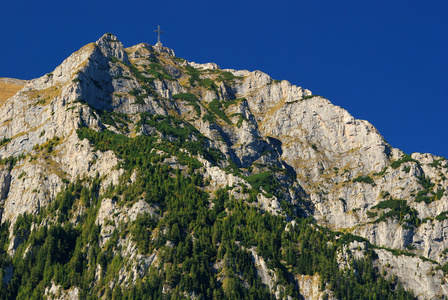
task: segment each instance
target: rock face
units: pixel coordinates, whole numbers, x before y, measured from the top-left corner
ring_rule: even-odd
[[[191,125],[206,141],[205,147],[219,151],[223,156],[214,159],[201,155],[195,155],[202,165],[199,170],[210,183],[208,192],[228,187],[233,197],[247,199],[243,191],[249,187],[257,174],[275,174],[277,194],[273,197],[270,190],[264,190],[254,197],[255,204],[273,214],[291,217],[282,210],[281,201],[294,206],[293,213],[311,216],[321,225],[332,230],[342,230],[362,237],[382,249],[376,249],[378,268],[386,268],[389,274],[394,274],[405,288],[412,289],[420,299],[442,297],[447,294],[446,276],[441,269],[448,261],[448,162],[445,158],[428,154],[414,153],[410,156],[391,146],[369,122],[356,119],[342,108],[334,105],[328,100],[285,81],[277,81],[260,71],[221,70],[215,63],[199,64],[176,58],[172,49],[140,44],[126,49],[114,35],[106,34],[96,42],[86,45],[69,57],[51,73],[30,81],[0,108],[0,195],[0,215],[2,223],[10,222],[11,251],[18,247],[20,240],[13,237],[13,225],[23,213],[37,215],[54,200],[57,194],[76,178],[103,178],[100,191],[105,192],[110,185],[117,185],[125,172],[120,166],[121,158],[111,151],[101,151],[78,137],[77,130],[84,127],[100,131],[105,129],[131,137],[156,134],[154,126],[144,122],[144,115],[175,116]],[[148,213],[157,217],[156,209],[140,199],[132,207],[118,208],[114,199],[104,198],[101,203],[96,222],[101,226],[101,246],[105,245],[121,222],[134,221],[138,214]],[[323,296],[317,285],[318,277],[302,275],[295,279],[306,298],[316,299]],[[282,290],[276,287],[264,260],[252,249],[262,281],[274,292]],[[158,261],[155,252],[151,257],[137,256],[146,266],[139,271],[136,264],[133,269],[136,276]],[[158,150],[171,167],[184,168],[172,154]],[[137,257],[135,244],[122,240],[128,250],[125,255]],[[78,289],[61,292],[68,299],[78,298]],[[45,294],[55,294],[59,288],[53,284]],[[159,138],[172,139],[168,130]],[[132,280],[123,275],[119,284]],[[408,255],[392,255],[394,249]],[[10,84],[25,83],[0,79]],[[236,168],[240,174],[232,173]]]
[[[448,293],[448,286],[445,279],[445,276],[441,270],[434,270],[434,264],[416,257],[410,257],[403,255],[397,257],[390,252],[383,250],[377,250],[379,258],[378,261],[390,276],[398,276],[413,290],[419,293],[418,296],[423,299],[444,298]]]

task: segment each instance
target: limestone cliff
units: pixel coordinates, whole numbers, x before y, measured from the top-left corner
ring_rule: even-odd
[[[154,218],[161,218],[159,206],[150,203],[145,194],[124,206],[119,204],[125,195],[112,195],[112,186],[130,186],[139,180],[137,171],[128,176],[125,158],[111,150],[105,151],[80,136],[80,129],[86,128],[96,132],[110,132],[130,138],[149,135],[159,142],[167,141],[169,147],[152,149],[151,159],[189,175],[200,173],[208,183],[202,189],[211,195],[219,189],[225,189],[233,198],[242,199],[264,212],[283,217],[292,224],[295,217],[312,216],[322,227],[359,236],[367,240],[340,249],[340,269],[354,264],[352,260],[364,257],[360,248],[374,247],[374,262],[379,270],[386,270],[388,277],[396,276],[398,282],[422,299],[443,298],[448,292],[447,278],[448,228],[448,162],[445,158],[429,154],[415,153],[408,155],[388,144],[376,129],[367,121],[355,119],[345,110],[326,99],[285,81],[278,81],[259,71],[221,69],[214,63],[199,64],[176,57],[173,50],[142,43],[126,49],[113,34],[106,34],[96,42],[86,45],[69,57],[51,73],[30,81],[0,107],[0,222],[9,224],[8,254],[14,256],[24,237],[14,232],[16,220],[25,213],[38,216],[56,200],[58,194],[79,179],[89,182],[101,177],[100,193],[104,195],[99,204],[95,222],[100,228],[99,247],[107,247],[109,239],[117,239],[121,255],[131,262],[127,268],[120,269],[118,277],[109,281],[109,286],[133,284],[151,268],[157,268],[162,263],[158,249],[146,255],[140,252],[135,242],[124,236],[117,238],[114,232],[123,229],[124,223],[135,221],[140,214],[148,213]],[[248,249],[238,246],[252,257],[262,281],[277,298],[286,298],[287,285],[279,280],[255,247]],[[331,289],[318,287],[319,276],[296,274],[292,281],[305,298],[333,297]],[[225,290],[228,279],[225,257],[214,266]],[[171,128],[189,131],[182,139],[197,143],[199,148],[185,142],[176,153],[173,145],[180,140],[180,134]],[[86,209],[79,205],[70,220],[75,225],[81,223]],[[95,268],[93,285],[104,279],[100,263]],[[181,160],[193,157],[199,164],[195,171]],[[45,290],[45,295],[56,294],[57,284],[52,282]],[[73,287],[67,295],[78,298],[78,289]],[[107,291],[100,291],[97,297],[107,297]],[[172,288],[164,286],[163,291],[168,294]],[[41,221],[35,227],[44,226],[48,221]]]

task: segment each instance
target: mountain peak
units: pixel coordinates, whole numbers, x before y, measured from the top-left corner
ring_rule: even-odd
[[[129,64],[130,63],[126,52],[123,45],[118,39],[116,36],[111,33],[105,33],[96,43],[100,48],[103,54],[106,56],[114,57],[123,62],[127,64]]]

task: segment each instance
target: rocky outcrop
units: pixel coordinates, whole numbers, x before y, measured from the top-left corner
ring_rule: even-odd
[[[393,254],[389,251],[379,249],[375,251],[378,255],[378,262],[381,268],[390,276],[398,277],[405,288],[413,290],[415,295],[420,299],[444,299],[448,293],[448,285],[446,282],[446,276],[441,270],[437,270],[434,264],[417,257],[411,257],[403,255],[398,256]]]
[[[11,180],[11,176],[9,168],[3,167],[0,170],[0,201],[4,201],[6,199],[9,192]]]
[[[312,276],[308,275],[300,275],[296,277],[301,295],[306,299],[313,300],[317,300],[324,299],[325,295],[328,297],[325,299],[336,299],[330,295],[328,290],[321,291],[320,286],[320,276],[316,274],[316,275]]]
[[[45,295],[47,299],[68,300],[78,300],[79,298],[79,289],[76,287],[71,288],[67,290],[64,290],[61,285],[56,285],[53,281],[51,287],[45,289]]]
[[[110,33],[107,33],[101,37],[96,43],[105,57],[114,57],[120,61],[127,64],[130,64],[127,53],[126,52],[123,45],[117,38],[117,37]]]

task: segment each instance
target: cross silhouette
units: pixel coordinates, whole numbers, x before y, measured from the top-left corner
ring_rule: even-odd
[[[164,33],[164,32],[160,30],[160,25],[158,25],[158,30],[155,30],[153,31],[158,33],[158,43],[156,44],[161,44],[160,38],[160,34],[163,33]]]

